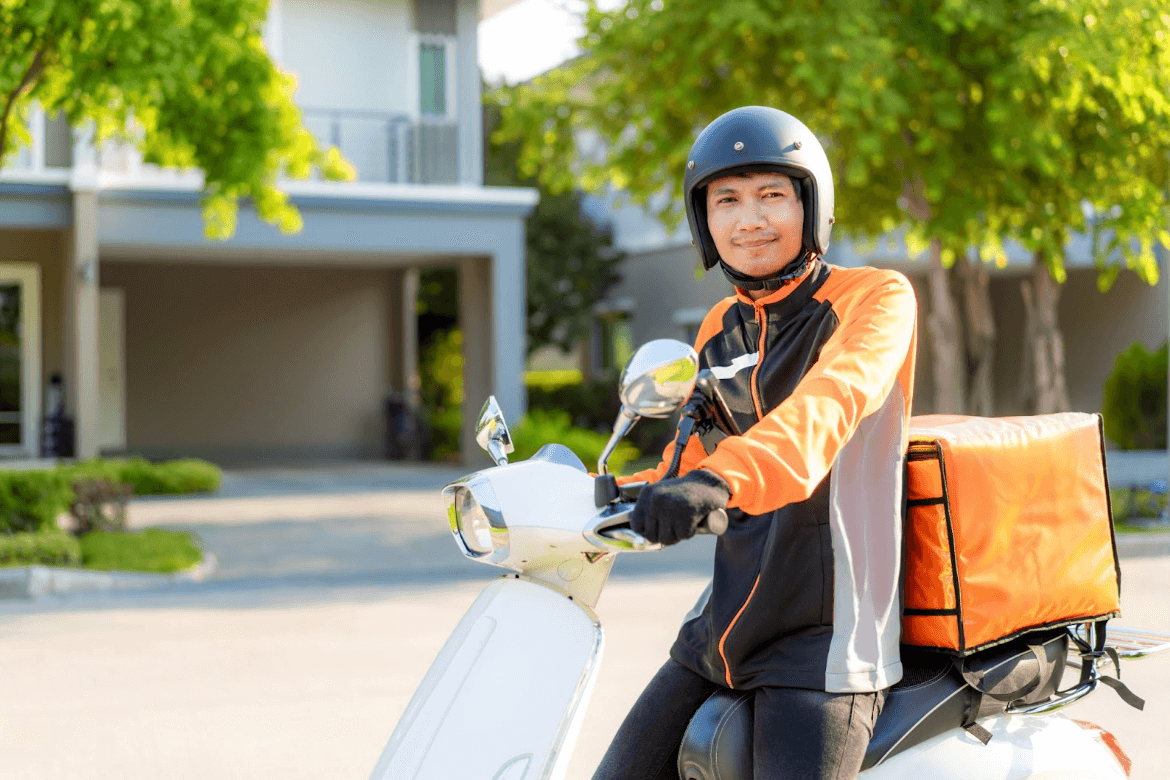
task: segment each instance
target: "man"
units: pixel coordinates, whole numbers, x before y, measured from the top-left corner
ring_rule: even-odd
[[[916,346],[916,303],[911,287],[899,273],[868,268],[844,269],[823,262],[833,221],[833,185],[829,163],[816,137],[796,118],[773,108],[744,107],[718,117],[697,139],[688,157],[684,187],[689,225],[706,269],[718,264],[737,290],[709,311],[696,338],[701,368],[711,368],[743,434],[714,443],[692,439],[683,453],[679,478],[663,479],[674,448],[670,445],[659,468],[630,478],[654,483],[643,489],[631,519],[634,530],[668,545],[691,536],[698,521],[716,507],[728,507],[731,526],[717,543],[712,584],[683,624],[668,660],[630,711],[594,778],[676,779],[677,748],[691,715],[717,688],[754,689],[754,779],[811,780],[854,777],[859,770],[887,689],[903,674],[899,657],[902,481]]]

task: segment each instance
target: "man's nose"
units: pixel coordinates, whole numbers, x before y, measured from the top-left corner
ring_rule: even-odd
[[[755,199],[744,201],[739,211],[739,228],[742,230],[753,230],[762,228],[766,226],[767,222],[762,204]]]

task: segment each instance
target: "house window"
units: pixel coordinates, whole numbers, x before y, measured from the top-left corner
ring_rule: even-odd
[[[429,38],[421,41],[419,49],[420,101],[420,113],[424,116],[448,116],[447,77],[447,44],[443,41]]]

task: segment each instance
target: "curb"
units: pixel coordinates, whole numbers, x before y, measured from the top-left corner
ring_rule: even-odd
[[[183,583],[201,582],[213,575],[217,567],[218,561],[213,553],[208,552],[200,563],[190,569],[170,574],[163,574],[117,571],[90,571],[74,568],[34,565],[0,569],[0,599],[25,599],[53,595],[106,591],[125,591],[161,587]]]
[[[1120,558],[1170,555],[1170,532],[1160,532],[1154,533],[1149,532],[1145,533],[1116,533],[1117,550]]]

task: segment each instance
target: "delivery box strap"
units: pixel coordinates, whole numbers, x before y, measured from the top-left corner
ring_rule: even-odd
[[[1072,640],[1079,650],[1081,671],[1080,682],[1083,684],[1091,679],[1099,659],[1107,656],[1113,663],[1117,676],[1099,675],[1098,680],[1115,691],[1126,704],[1139,710],[1144,710],[1145,702],[1120,681],[1120,659],[1115,649],[1106,645],[1107,634],[1106,629],[1107,620],[1101,620],[1087,625],[1090,629],[1089,634],[1091,642],[1081,638],[1073,632],[1069,632]]]

